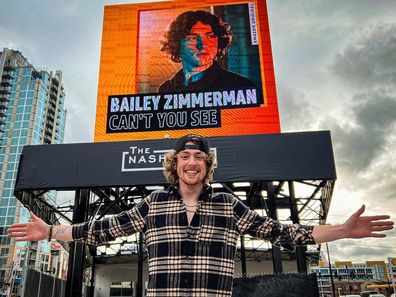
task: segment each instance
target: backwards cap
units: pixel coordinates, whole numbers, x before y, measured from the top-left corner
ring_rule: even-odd
[[[210,146],[206,138],[198,134],[189,134],[179,138],[176,142],[174,149],[177,153],[184,150],[189,149],[193,149],[201,151],[207,154],[209,154],[210,148]],[[193,144],[185,144],[188,142],[193,142]]]

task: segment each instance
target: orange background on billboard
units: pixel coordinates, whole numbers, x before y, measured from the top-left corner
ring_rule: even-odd
[[[94,142],[111,141],[118,141],[171,138],[179,137],[188,133],[198,133],[205,136],[228,136],[254,134],[276,133],[280,132],[280,126],[274,73],[266,4],[264,0],[252,2],[216,1],[195,1],[191,2],[179,1],[105,6],[102,39],[95,129]],[[144,49],[144,44],[139,44],[139,12],[154,10],[172,10],[172,19],[182,11],[198,9],[210,6],[237,4],[246,4],[255,3],[256,11],[260,58],[261,67],[262,87],[264,91],[264,104],[259,107],[227,109],[221,110],[221,127],[193,129],[113,133],[106,133],[108,95],[138,94],[137,74],[139,70],[138,55],[145,55]],[[163,61],[168,67],[176,67],[181,68],[180,64],[173,65],[164,55]],[[153,79],[157,70],[153,67],[149,79]],[[153,20],[153,25],[157,26],[156,20]],[[158,53],[160,47],[158,41]]]

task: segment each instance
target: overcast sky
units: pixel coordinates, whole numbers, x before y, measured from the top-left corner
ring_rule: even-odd
[[[281,0],[267,0],[282,132],[331,130],[338,177],[329,214],[329,223],[342,222],[362,204],[366,204],[369,214],[389,214],[396,221],[396,11],[396,1],[368,0]],[[20,50],[36,66],[52,70],[59,69],[63,71],[63,82],[66,92],[67,122],[64,142],[92,142],[93,137],[103,12],[104,4],[129,3],[133,1],[90,1],[32,0],[26,1],[0,0],[0,48],[6,47]],[[334,260],[384,260],[389,256],[396,256],[396,232],[392,231],[387,239],[345,240],[329,244]]]

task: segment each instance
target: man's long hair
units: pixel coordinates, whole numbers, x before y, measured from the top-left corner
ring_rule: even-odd
[[[213,32],[218,38],[218,50],[217,57],[220,58],[227,53],[228,48],[231,44],[232,39],[231,26],[216,16],[206,11],[199,10],[197,11],[188,11],[181,14],[171,23],[160,41],[161,46],[161,50],[167,53],[172,61],[177,62],[181,62],[180,53],[180,42],[190,33],[191,29],[196,23],[201,22],[211,26]]]
[[[177,162],[177,151],[172,151],[165,154],[165,159],[163,163],[163,173],[166,179],[169,184],[174,185],[178,183],[179,179],[177,172],[176,166]],[[215,153],[212,151],[210,151],[206,160],[206,168],[207,170],[206,175],[203,181],[205,185],[209,185],[209,184],[213,179],[214,170],[217,164]]]

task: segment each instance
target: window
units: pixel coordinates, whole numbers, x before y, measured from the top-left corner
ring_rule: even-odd
[[[7,217],[6,221],[6,225],[12,225],[14,222],[14,217]]]
[[[3,256],[8,256],[9,252],[9,248],[2,248],[1,250],[1,254],[0,255]]]
[[[7,262],[7,258],[0,258],[0,266],[3,267],[5,266]]]
[[[16,211],[16,208],[12,207],[13,208],[8,208],[8,212],[7,215],[10,216],[14,216]]]
[[[23,72],[23,75],[26,76],[30,76],[32,72],[32,69],[30,68],[25,68]]]
[[[10,245],[11,240],[12,239],[7,236],[0,236],[0,244],[3,245]],[[0,258],[0,264],[1,262],[2,258],[1,260]],[[5,258],[4,260],[6,260]]]

